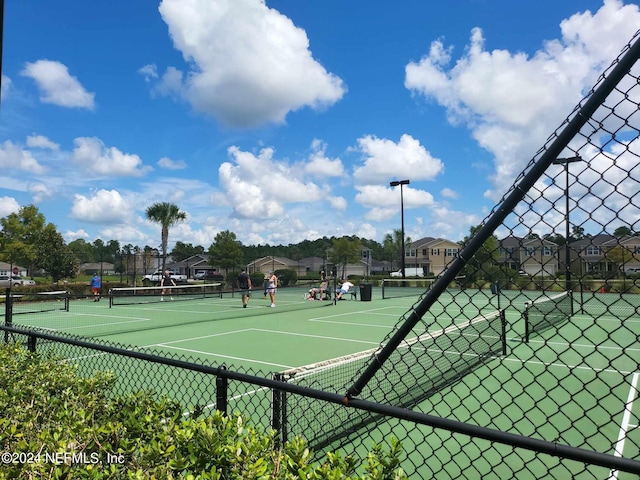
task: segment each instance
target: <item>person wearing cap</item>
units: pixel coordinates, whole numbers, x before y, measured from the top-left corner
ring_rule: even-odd
[[[271,308],[275,308],[275,295],[277,288],[278,283],[278,279],[274,271],[270,271],[268,280],[267,291],[269,295],[271,302]]]
[[[246,268],[243,268],[237,279],[238,281],[238,289],[240,290],[242,301],[242,307],[246,309],[251,293],[251,288],[252,288],[250,276],[246,273]]]

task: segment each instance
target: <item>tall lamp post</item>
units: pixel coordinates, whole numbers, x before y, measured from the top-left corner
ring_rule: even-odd
[[[565,158],[557,158],[551,163],[558,165],[564,165],[565,175],[565,189],[564,194],[565,198],[566,218],[565,256],[565,267],[566,271],[565,278],[565,288],[567,292],[572,292],[571,285],[570,250],[569,243],[570,230],[569,209],[569,164],[583,160],[578,154],[577,156]],[[571,298],[571,316],[574,312],[572,295]]]
[[[403,195],[403,185],[411,184],[409,180],[402,180],[400,181],[394,181],[390,182],[390,187],[400,186],[401,198],[401,254],[401,266],[402,278],[405,279],[406,278],[405,269],[405,245],[404,222],[404,218]]]

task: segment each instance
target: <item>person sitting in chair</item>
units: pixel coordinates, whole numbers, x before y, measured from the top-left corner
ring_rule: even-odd
[[[341,300],[343,295],[347,293],[348,293],[350,288],[354,287],[354,284],[349,281],[348,279],[344,279],[338,290],[336,300]]]

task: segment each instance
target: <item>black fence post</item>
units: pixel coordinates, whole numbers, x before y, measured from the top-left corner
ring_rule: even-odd
[[[216,376],[216,410],[222,412],[225,416],[227,415],[228,397],[228,378],[221,376]],[[224,364],[220,367],[222,370],[226,370],[226,366]]]
[[[286,429],[286,418],[285,413],[286,393],[273,387],[272,392],[272,401],[271,424],[272,429],[277,432],[276,439],[276,447],[279,447],[285,444],[287,440]],[[285,381],[283,373],[273,373],[273,380],[282,382]]]

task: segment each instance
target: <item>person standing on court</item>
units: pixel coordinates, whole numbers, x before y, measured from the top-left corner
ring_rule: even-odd
[[[99,273],[95,273],[91,280],[91,287],[94,298],[94,302],[98,302],[100,300],[101,286],[101,277],[97,274]]]
[[[250,277],[247,273],[245,268],[243,268],[237,279],[238,283],[238,287],[241,293],[242,303],[243,308],[246,308],[251,294],[251,290],[252,286]]]
[[[176,286],[176,284],[169,271],[167,270],[166,269],[162,277],[160,285],[161,285],[162,289],[161,296],[161,301],[164,301],[164,296],[167,291],[171,292],[171,289],[166,287]],[[170,292],[170,299],[173,300],[173,298]]]
[[[274,271],[270,271],[267,288],[267,289],[271,302],[271,308],[275,308],[275,295],[278,283],[278,279]]]

